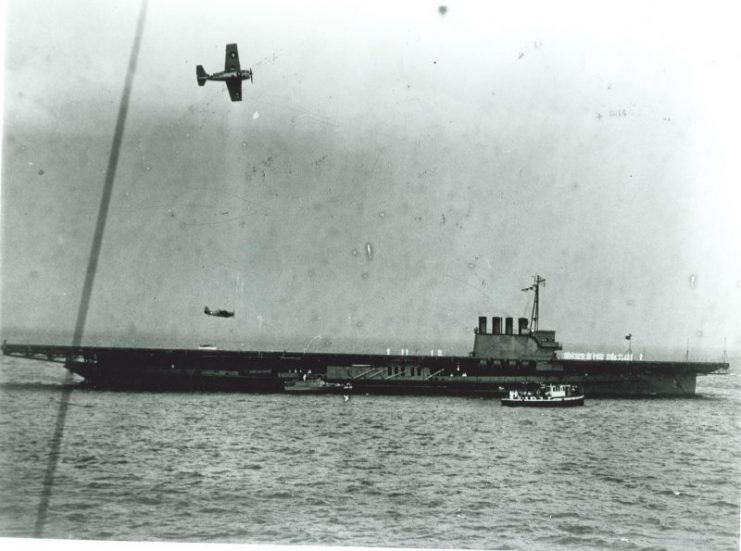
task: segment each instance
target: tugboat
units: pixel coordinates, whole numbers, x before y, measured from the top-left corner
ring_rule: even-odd
[[[525,387],[521,389],[515,389],[509,390],[509,395],[501,400],[502,406],[515,407],[563,407],[584,406],[584,395],[583,391],[579,385],[561,384],[541,384],[536,387]]]

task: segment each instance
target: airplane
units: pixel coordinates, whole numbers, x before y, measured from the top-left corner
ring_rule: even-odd
[[[232,101],[242,101],[242,80],[249,80],[253,83],[253,74],[252,69],[246,70],[241,70],[240,65],[237,44],[226,44],[225,63],[225,68],[223,72],[218,72],[210,75],[206,73],[202,65],[196,66],[197,80],[199,86],[204,86],[207,80],[222,81],[226,83],[230,97]]]
[[[235,315],[234,311],[220,310],[211,310],[207,305],[204,309],[204,314],[211,316],[227,318],[232,317]]]

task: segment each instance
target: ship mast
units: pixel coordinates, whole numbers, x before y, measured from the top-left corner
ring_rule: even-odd
[[[537,274],[533,277],[534,284],[529,287],[521,290],[525,291],[534,290],[534,299],[530,323],[531,331],[538,331],[539,307],[539,288],[542,283],[544,287],[546,280]]]
[[[685,356],[685,360],[683,361],[688,362],[689,360],[689,337],[687,337],[687,344]]]

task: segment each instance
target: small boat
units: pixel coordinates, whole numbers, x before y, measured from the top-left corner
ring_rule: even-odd
[[[535,387],[530,387],[526,386],[519,389],[510,389],[507,397],[501,400],[502,406],[517,407],[561,407],[584,406],[584,394],[582,389],[579,385],[563,384],[540,384]]]
[[[327,383],[323,377],[303,377],[296,380],[284,381],[284,392],[291,393],[323,394],[325,393],[348,394],[352,389],[351,383],[339,384],[341,383]]]

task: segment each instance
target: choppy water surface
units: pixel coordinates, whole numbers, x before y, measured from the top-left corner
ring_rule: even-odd
[[[741,378],[735,374],[698,378],[698,399],[588,400],[586,407],[567,410],[503,409],[497,400],[472,398],[355,396],[345,403],[341,396],[258,395],[215,393],[127,393],[73,390],[44,537],[59,538],[465,548],[737,549],[739,540],[739,413]],[[65,372],[58,365],[3,358],[0,392],[0,536],[31,537]]]

